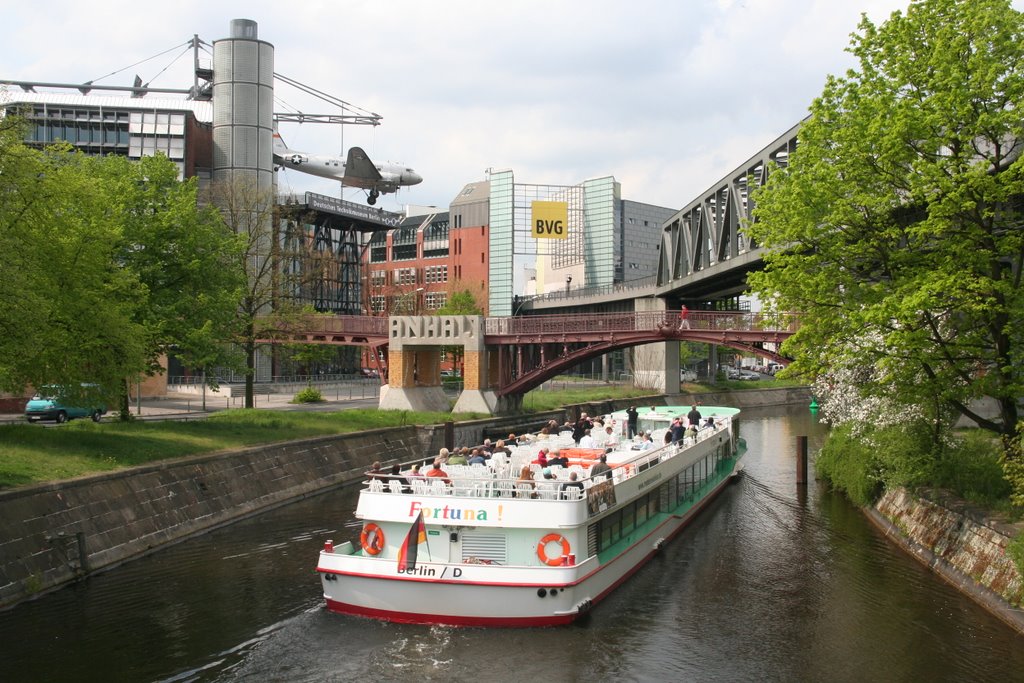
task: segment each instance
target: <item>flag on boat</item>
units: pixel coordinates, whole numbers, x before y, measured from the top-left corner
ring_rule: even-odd
[[[418,544],[426,542],[426,531],[423,519],[422,511],[420,511],[412,525],[400,549],[398,556],[398,570],[402,572],[415,570],[418,550]]]

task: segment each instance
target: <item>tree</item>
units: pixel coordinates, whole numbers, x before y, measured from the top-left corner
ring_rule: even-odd
[[[452,292],[446,301],[445,305],[435,311],[435,315],[447,316],[463,315],[478,316],[484,314],[471,291],[465,289]],[[465,348],[461,346],[441,346],[442,359],[449,354],[451,354],[453,365],[460,369]]]
[[[482,309],[476,300],[473,294],[468,290],[461,290],[452,293],[447,299],[445,305],[434,312],[438,315],[483,315]]]
[[[256,179],[246,174],[239,174],[214,182],[210,188],[209,203],[218,208],[224,222],[240,239],[241,247],[237,253],[237,266],[244,275],[242,293],[232,318],[233,340],[240,347],[245,358],[245,408],[254,408],[254,383],[257,361],[257,349],[263,343],[284,338],[302,326],[303,310],[299,300],[302,289],[319,278],[329,258],[328,254],[317,254],[311,249],[306,252],[283,254],[272,188],[260,186]]]
[[[145,305],[136,308],[135,320],[148,331],[147,374],[162,372],[161,356],[173,352],[186,363],[201,369],[230,362],[227,340],[244,282],[244,274],[238,259],[243,243],[224,223],[215,207],[198,205],[196,179],[179,181],[176,166],[163,155],[145,157],[137,162],[114,156],[92,159],[97,177],[105,178],[116,201],[109,206],[121,226],[121,244],[117,259],[120,264],[134,273],[146,292]],[[123,419],[128,416],[128,394],[126,381],[121,399]]]
[[[146,291],[135,273],[121,266],[116,257],[121,238],[121,226],[111,206],[117,198],[103,178],[96,175],[89,159],[65,146],[56,146],[40,152],[23,145],[23,128],[11,117],[0,126],[0,266],[0,382],[5,390],[20,391],[26,386],[61,385],[72,400],[83,383],[98,383],[113,399],[113,391],[125,377],[144,371],[148,337],[146,328],[137,322],[135,314],[146,298]]]
[[[795,360],[789,374],[818,376],[835,366],[857,369],[863,396],[897,392],[900,402],[922,406],[933,419],[948,425],[952,417],[966,415],[982,428],[1019,439],[1017,400],[1022,390],[1022,311],[1021,278],[1024,256],[1022,150],[1024,146],[1024,21],[1006,0],[919,0],[878,27],[863,17],[849,49],[859,60],[859,67],[829,79],[800,132],[798,147],[785,169],[773,169],[764,188],[756,194],[755,224],[748,226],[749,235],[767,249],[764,272],[751,276],[751,287],[775,309],[800,311],[801,328],[783,347]],[[997,400],[1000,416],[993,420],[975,411],[970,401],[986,395]]]

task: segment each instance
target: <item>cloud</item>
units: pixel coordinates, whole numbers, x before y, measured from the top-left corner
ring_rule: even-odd
[[[614,175],[622,184],[624,198],[681,208],[802,118],[830,73],[840,73],[853,63],[844,50],[863,10],[877,23],[908,4],[905,0],[860,0],[861,9],[833,0],[709,0],[675,3],[632,1],[482,3],[459,0],[437,4],[410,0],[282,3],[265,1],[204,3],[188,0],[173,4],[112,0],[102,4],[61,3],[43,19],[37,8],[22,4],[5,10],[5,42],[0,50],[1,77],[73,83],[120,72],[104,82],[128,85],[135,74],[167,87],[188,87],[192,82],[191,52],[169,65],[177,50],[135,66],[141,60],[184,43],[195,33],[208,42],[227,37],[233,17],[256,20],[260,38],[275,45],[275,71],[384,117],[380,127],[285,124],[281,130],[291,148],[342,155],[349,145],[362,145],[376,161],[402,161],[424,175],[424,183],[381,201],[446,206],[465,183],[485,179],[487,168],[513,168],[520,183],[572,184],[590,177]],[[276,108],[328,114],[329,105],[280,86]],[[282,180],[294,189],[335,193],[331,185],[294,173]]]

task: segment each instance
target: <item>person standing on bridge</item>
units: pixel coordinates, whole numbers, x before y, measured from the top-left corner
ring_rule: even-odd
[[[690,323],[688,319],[689,314],[689,310],[687,306],[683,304],[680,311],[679,324],[678,329],[681,330],[686,329],[690,329]]]

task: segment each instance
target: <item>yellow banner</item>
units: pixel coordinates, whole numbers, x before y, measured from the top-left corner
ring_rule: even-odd
[[[567,239],[568,233],[568,207],[566,202],[534,201],[532,205],[531,223],[532,227],[532,237],[540,239]]]

